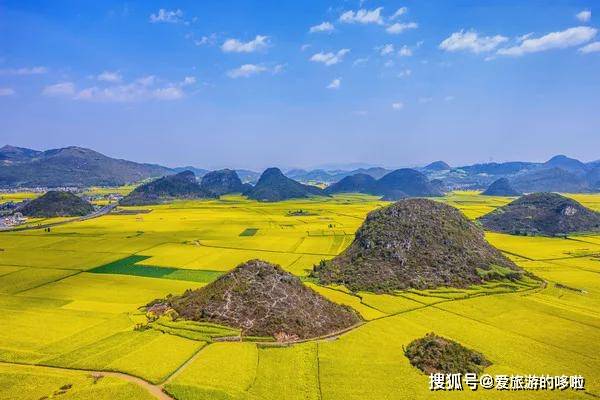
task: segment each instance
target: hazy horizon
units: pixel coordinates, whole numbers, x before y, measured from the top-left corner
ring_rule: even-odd
[[[363,168],[381,167],[386,169],[411,168],[423,167],[432,162],[446,160],[433,160],[420,164],[404,164],[386,165],[375,163],[356,162],[321,164],[302,166],[269,164],[257,167],[253,167],[230,165],[218,165],[207,166],[199,164],[187,163],[162,164],[151,160],[141,160],[125,157],[118,157],[110,154],[102,153],[109,157],[123,159],[140,163],[159,164],[171,168],[194,167],[194,168],[212,170],[227,168],[242,170],[251,170],[255,172],[260,172],[269,167],[277,167],[285,171],[295,169],[316,170],[318,169],[330,171],[337,170],[353,170]],[[557,155],[566,155],[564,154],[553,154],[545,159],[531,160],[525,159],[515,160],[486,160],[455,164],[449,163],[451,167],[457,167],[495,162],[500,163],[514,161],[535,162],[542,163]],[[585,163],[600,161],[600,159],[583,160],[566,154],[567,157],[574,158]],[[51,148],[46,149],[30,148],[33,150],[43,151],[55,149]],[[16,145],[9,143],[0,145],[6,145],[29,148],[29,147]],[[69,145],[60,147],[61,148],[72,146],[79,147],[86,147],[84,146]],[[98,151],[95,148],[90,150]]]
[[[544,161],[559,153],[587,162],[599,159],[600,137],[600,42],[594,1],[559,0],[551,2],[490,1],[479,5],[469,1],[337,1],[306,4],[270,1],[130,3],[115,1],[93,3],[4,1],[0,5],[0,110],[1,143],[43,150],[74,145],[90,148],[112,157],[171,166],[191,166],[210,169],[224,167],[260,170],[266,167],[313,168],[323,165],[358,163],[388,167],[419,166],[441,159],[454,166],[493,161]]]

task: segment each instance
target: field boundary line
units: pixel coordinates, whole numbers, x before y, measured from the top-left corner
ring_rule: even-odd
[[[16,295],[21,294],[27,291],[36,289],[44,286],[50,284],[55,283],[60,281],[77,275],[85,271],[77,270],[75,270],[76,272],[72,274],[52,280],[52,281],[45,282],[41,284],[25,289],[13,293],[13,295]]]
[[[592,360],[597,360],[597,358],[588,356],[590,355],[563,348],[554,344],[548,343],[521,333],[515,331],[510,329],[506,329],[506,331],[517,336],[523,337],[546,346],[554,347],[555,348],[568,353],[576,354],[584,358]],[[461,314],[457,312],[437,307],[433,307],[438,310],[464,318],[473,321],[501,330],[501,328],[489,322],[482,320],[466,315]]]
[[[194,361],[199,357],[201,352],[212,344],[207,342],[201,347],[190,357],[176,369],[158,384],[159,386],[163,387],[174,379],[180,374]]]
[[[322,256],[326,256],[330,257],[336,255],[321,253],[315,253],[295,252],[283,251],[279,250],[246,248],[241,248],[229,246],[217,245],[209,245],[199,242],[197,245],[210,248],[227,249],[231,250],[250,251],[265,252],[283,254],[294,254],[307,255]]]
[[[317,374],[317,381],[319,392],[319,399],[321,400],[323,399],[323,395],[322,391],[321,382],[320,358],[319,347],[319,342],[316,342],[316,354]]]
[[[258,374],[260,363],[260,348],[256,345],[255,344],[256,352],[256,360],[254,372],[252,381],[249,383],[248,387],[245,388],[244,393],[249,393],[250,391],[254,386],[258,378]]]

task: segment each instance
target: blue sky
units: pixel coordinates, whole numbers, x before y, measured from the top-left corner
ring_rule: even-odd
[[[544,160],[560,152],[587,161],[600,158],[600,12],[595,1],[448,0],[382,1],[179,1],[101,2],[0,0],[0,142],[39,149],[76,145],[93,148],[108,155],[140,161],[213,168],[226,166],[259,169],[269,166],[302,167],[360,162],[391,167],[423,164],[440,158],[454,165],[495,160]]]

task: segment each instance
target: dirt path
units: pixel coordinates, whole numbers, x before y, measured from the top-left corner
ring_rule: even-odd
[[[51,366],[44,366],[31,364],[4,362],[0,360],[0,365],[16,365],[30,367],[50,369],[68,372],[82,372],[117,378],[137,385],[144,389],[154,397],[160,400],[175,400],[173,398],[162,391],[162,385],[156,385],[137,377],[123,373],[115,372],[100,371],[80,369],[55,367]]]
[[[158,384],[151,383],[143,379],[126,373],[80,369],[48,366],[20,363],[0,361],[0,365],[16,365],[41,368],[46,368],[63,371],[80,372],[84,372],[90,374],[98,374],[104,376],[114,377],[137,385],[145,390],[155,398],[161,400],[176,400],[163,391],[164,386],[173,380],[202,354],[203,350],[210,346],[210,343],[201,348],[162,382]],[[304,342],[313,341],[317,341],[317,350],[319,341],[334,339],[344,334],[370,322],[381,319],[388,318],[407,313],[424,308],[430,307],[481,323],[496,327],[485,321],[481,321],[477,319],[441,308],[437,306],[444,302],[467,300],[480,295],[461,299],[450,299],[428,304],[424,303],[420,306],[395,313],[379,317],[369,321],[362,321],[348,328],[319,337],[291,342],[283,344],[268,342],[261,343],[264,345],[281,346],[279,345],[287,346]],[[489,293],[481,296],[505,295],[518,293],[522,295],[538,291],[541,287],[535,287],[516,292],[498,293]],[[527,337],[529,339],[539,342],[539,341],[535,339]],[[519,335],[518,332],[510,332]],[[564,350],[557,346],[552,346],[558,348]],[[546,345],[548,343],[540,342]],[[588,357],[587,355],[579,354]]]

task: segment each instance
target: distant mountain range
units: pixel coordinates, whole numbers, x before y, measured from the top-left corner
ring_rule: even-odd
[[[169,168],[152,164],[144,164],[123,160],[111,158],[92,150],[78,147],[71,147],[42,151],[37,151],[29,149],[10,146],[0,147],[0,187],[61,187],[68,186],[79,187],[99,185],[104,186],[116,186],[136,182],[153,177],[158,177],[173,173]]]
[[[544,163],[524,162],[519,161],[511,162],[477,164],[453,168],[446,170],[421,170],[431,179],[440,179],[448,189],[482,189],[487,187],[492,183],[500,178],[506,178],[512,187],[521,192],[535,192],[539,191],[556,192],[588,192],[600,190],[600,162],[596,161],[587,163],[562,155],[556,155]]]
[[[288,171],[284,174],[290,178],[306,183],[315,182],[329,184],[337,182],[346,177],[358,174],[366,174],[376,179],[380,178],[393,170],[377,167],[371,167],[369,168],[360,168],[348,171],[342,170],[327,170],[319,169],[307,171],[302,169],[294,169]]]
[[[116,186],[138,182],[151,178],[156,178],[191,170],[199,179],[210,171],[190,166],[171,168],[155,164],[140,163],[109,157],[90,149],[73,146],[63,148],[40,151],[8,145],[0,147],[0,188],[21,187],[78,187],[101,186]],[[242,170],[236,170],[242,182],[256,182],[260,174],[254,171]]]
[[[171,168],[155,164],[147,164],[112,158],[86,148],[70,147],[41,151],[7,145],[0,149],[0,187],[57,187],[116,186],[174,174],[185,171],[192,171],[198,180],[207,174],[209,170],[191,166]],[[600,191],[600,160],[587,163],[562,155],[557,155],[543,163],[520,161],[497,163],[484,163],[454,167],[441,160],[433,162],[424,167],[412,169],[423,174],[438,192],[441,187],[448,190],[463,189],[483,190],[499,178],[506,178],[514,189],[521,192],[549,191],[566,192],[581,192]],[[372,183],[366,176],[379,180],[393,171],[382,167],[362,167],[350,170],[336,169],[316,169],[312,170],[294,169],[285,172],[285,176],[304,184],[322,183],[328,185],[340,182],[348,188],[354,186],[367,187],[364,192],[372,192]],[[261,174],[250,170],[239,169],[235,171],[243,183],[256,184]],[[345,178],[357,175],[357,179],[341,182]]]

